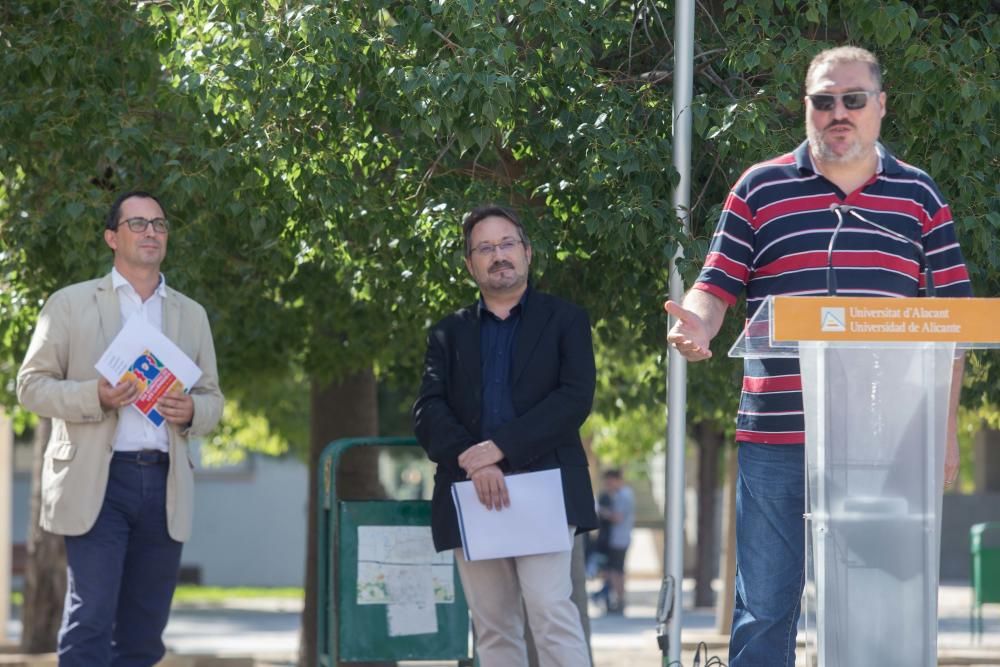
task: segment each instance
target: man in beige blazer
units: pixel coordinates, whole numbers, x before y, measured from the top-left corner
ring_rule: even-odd
[[[60,667],[144,667],[156,664],[165,652],[162,639],[177,578],[183,541],[190,537],[193,502],[193,470],[187,439],[211,432],[221,416],[223,400],[218,384],[214,343],[204,307],[167,286],[160,270],[166,251],[170,227],[157,197],[135,190],[122,195],[111,205],[103,238],[115,255],[112,273],[102,278],[72,285],[55,292],[42,309],[30,346],[18,375],[17,392],[22,406],[54,422],[43,462],[41,527],[66,538],[68,586],[58,648]],[[188,394],[166,394],[156,405],[165,421],[158,428],[131,406],[139,394],[130,381],[112,385],[98,375],[95,364],[129,317],[142,317],[172,340],[203,372]]]

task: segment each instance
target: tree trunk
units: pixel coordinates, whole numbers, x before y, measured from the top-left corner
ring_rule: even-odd
[[[30,514],[26,549],[27,553],[22,614],[21,650],[31,654],[52,652],[56,650],[58,629],[60,625],[66,586],[66,567],[64,543],[62,536],[44,532],[39,525],[41,506],[41,473],[44,452],[51,432],[51,419],[40,418],[34,435]]]
[[[717,562],[714,558],[718,545],[718,536],[715,525],[716,507],[716,493],[718,486],[718,459],[725,434],[712,424],[703,421],[694,427],[694,433],[699,445],[698,450],[699,461],[698,466],[697,549],[694,600],[694,607],[709,607],[714,605],[712,586]]]
[[[735,593],[736,557],[735,500],[738,468],[736,447],[728,447],[726,453],[726,478],[723,505],[723,532],[724,538],[720,558],[720,575],[721,585],[716,618],[716,629],[720,634],[728,636],[731,632]]]
[[[314,379],[311,387],[308,518],[305,593],[302,621],[299,665],[303,667],[317,666],[317,533],[318,467],[320,455],[329,443],[339,438],[377,436],[378,424],[377,386],[373,371],[369,368],[324,384]],[[384,491],[379,481],[377,461],[379,452],[378,448],[356,448],[347,452],[338,467],[337,488],[341,497],[360,498],[384,497]],[[375,663],[351,663],[351,667],[361,667]],[[382,666],[394,663],[376,663]]]

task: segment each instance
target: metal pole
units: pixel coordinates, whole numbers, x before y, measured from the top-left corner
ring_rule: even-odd
[[[683,540],[686,421],[686,362],[676,350],[670,347],[668,367],[667,472],[666,476],[665,549],[664,576],[673,578],[673,619],[669,626],[668,663],[679,660],[681,652],[682,601],[683,595]],[[673,196],[673,203],[677,217],[681,220],[685,231],[689,231],[691,143],[692,125],[691,108],[693,93],[694,0],[678,0],[675,6],[675,50],[673,104],[673,164],[680,177]],[[670,299],[679,302],[683,299],[684,285],[676,266],[676,260],[684,254],[680,247],[670,263]]]
[[[0,602],[0,628],[6,628],[9,617],[9,601],[11,596],[12,526],[12,515],[11,511],[13,478],[13,435],[12,424],[3,407],[0,407]],[[0,645],[8,645],[6,635],[1,635]]]

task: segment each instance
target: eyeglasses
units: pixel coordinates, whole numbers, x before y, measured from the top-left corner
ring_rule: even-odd
[[[816,110],[823,111],[830,111],[834,109],[836,100],[841,99],[844,107],[849,110],[858,110],[864,108],[867,104],[869,96],[877,95],[879,91],[855,91],[846,93],[832,94],[828,93],[812,94],[805,95],[809,99]]]
[[[485,242],[473,248],[473,252],[482,257],[492,256],[498,249],[506,253],[512,251],[517,245],[523,242],[520,240],[506,239],[496,244]]]
[[[169,224],[167,220],[163,218],[148,219],[140,217],[135,217],[124,220],[118,223],[116,229],[125,223],[131,231],[135,233],[144,233],[151,224],[154,231],[158,233],[165,234],[169,232]]]

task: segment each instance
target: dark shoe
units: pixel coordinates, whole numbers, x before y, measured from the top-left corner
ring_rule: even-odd
[[[610,591],[609,587],[606,586],[590,595],[590,600],[596,604],[601,604],[608,607]]]

